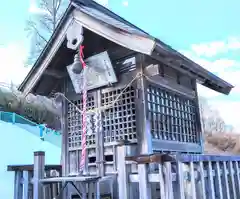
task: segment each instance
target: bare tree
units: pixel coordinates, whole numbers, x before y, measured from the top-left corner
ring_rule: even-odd
[[[203,132],[208,134],[217,133],[221,133],[225,132],[226,128],[225,130],[226,125],[224,121],[221,117],[218,111],[214,109],[210,106],[205,98],[201,97],[199,99],[200,114],[201,116],[201,121]]]
[[[25,29],[27,33],[31,40],[31,44],[29,56],[27,60],[27,65],[32,65],[39,55],[47,43],[50,37],[53,33],[57,26],[57,25],[61,18],[67,6],[67,0],[38,0],[38,2],[36,2],[38,9],[39,12],[36,13],[31,15],[27,21]]]
[[[203,132],[206,133],[205,125],[206,121],[206,115],[205,111],[209,108],[209,106],[206,99],[200,96],[199,99],[199,106],[200,116],[202,128]]]

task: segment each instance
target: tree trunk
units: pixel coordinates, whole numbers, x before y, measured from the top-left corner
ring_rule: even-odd
[[[60,113],[58,109],[56,107],[54,103],[54,100],[43,96],[35,96],[31,94],[30,94],[26,97],[20,92],[16,90],[2,87],[0,87],[0,106],[2,111],[11,112],[17,113],[18,114],[30,120],[39,124],[46,124],[50,128],[54,128],[55,130],[59,130],[60,128],[60,119],[59,117]]]

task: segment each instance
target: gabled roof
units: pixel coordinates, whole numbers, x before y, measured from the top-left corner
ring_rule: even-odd
[[[158,39],[152,36],[104,7],[92,0],[72,0],[72,1],[55,31],[41,54],[25,79],[20,86],[19,90],[27,93],[31,92],[31,88],[35,86],[41,75],[44,70],[43,63],[49,61],[49,56],[52,52],[53,44],[57,42],[59,43],[59,35],[62,34],[61,38],[65,36],[64,30],[69,22],[69,18],[72,17],[80,21],[82,16],[87,16],[88,19],[93,21],[99,24],[99,28],[92,27],[94,31],[103,36],[102,28],[109,27],[107,28],[117,35],[120,31],[132,36],[131,38],[136,40],[131,46],[127,43],[123,43],[112,36],[108,35],[104,35],[104,37],[127,48],[147,54],[156,59],[175,68],[196,78],[203,85],[211,89],[224,94],[229,94],[233,86],[210,72],[199,65],[178,52]],[[81,21],[86,28],[92,29],[87,24]],[[146,40],[143,46],[142,42],[143,40]]]

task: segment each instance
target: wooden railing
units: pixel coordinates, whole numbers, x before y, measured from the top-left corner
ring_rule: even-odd
[[[176,155],[158,154],[135,156],[128,156],[127,153],[126,146],[122,146],[118,148],[119,159],[118,160],[121,165],[118,169],[119,198],[130,199],[134,198],[147,199],[217,199],[236,199],[240,198],[240,156],[228,156],[206,155],[193,155],[187,154]],[[133,167],[133,163],[138,166]]]
[[[117,156],[116,160],[117,170],[117,189],[112,190],[117,194],[113,194],[111,198],[122,199],[236,199],[240,198],[240,156],[195,155],[185,154],[176,155],[162,154],[158,153],[150,155],[131,156],[131,148],[127,145],[119,145],[117,148]],[[8,171],[15,171],[14,195],[14,199],[51,199],[57,196],[62,185],[61,183],[67,180],[69,181],[80,182],[82,177],[70,177],[52,178],[57,176],[61,176],[61,166],[57,165],[48,165],[44,166],[44,152],[34,152],[34,165],[8,166]],[[100,189],[94,189],[94,198],[100,199]],[[95,185],[100,179],[104,179],[104,176],[98,176]],[[93,198],[91,194],[87,193],[87,198]],[[40,183],[47,180],[51,183]],[[67,199],[63,195],[61,199]],[[59,180],[63,178],[66,180]],[[112,186],[108,186],[110,189]]]
[[[44,159],[45,153],[43,152],[34,152],[34,164],[30,165],[10,165],[7,167],[7,171],[11,171],[15,173],[14,184],[14,199],[48,199],[53,198],[57,196],[61,187],[61,183],[54,183],[41,187],[42,186],[39,182],[39,180],[45,177],[49,178],[54,177],[61,176],[61,166],[59,165],[45,165],[44,167]],[[42,168],[46,168],[44,170],[40,169]]]

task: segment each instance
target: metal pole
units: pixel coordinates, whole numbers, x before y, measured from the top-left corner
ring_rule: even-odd
[[[44,178],[45,162],[45,152],[41,151],[36,151],[38,152],[34,152],[34,167],[33,184],[33,199],[42,199],[43,197],[43,185],[40,184],[39,180]]]

